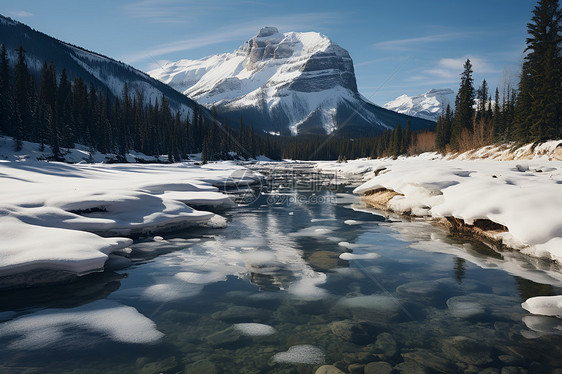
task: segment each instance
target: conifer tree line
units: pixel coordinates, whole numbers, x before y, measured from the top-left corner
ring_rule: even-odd
[[[518,90],[513,89],[508,84],[503,93],[501,104],[497,87],[493,99],[485,79],[478,90],[474,89],[471,60],[465,62],[459,90],[456,97],[454,114],[448,105],[438,120],[436,128],[436,148],[443,152],[450,150],[456,151],[468,149],[496,142],[514,141],[518,143],[537,142],[560,138],[562,134],[562,14],[558,0],[540,0],[534,9],[532,19],[527,25],[528,37],[526,41],[526,55],[523,63]]]
[[[126,82],[120,97],[114,97],[108,92],[101,92],[92,85],[87,85],[82,78],[78,77],[70,81],[64,68],[59,73],[53,63],[43,65],[39,82],[35,81],[27,66],[24,49],[21,45],[17,52],[17,61],[12,69],[9,63],[5,46],[0,45],[0,134],[14,137],[16,150],[20,149],[24,140],[41,144],[41,150],[47,145],[51,146],[54,160],[63,160],[63,148],[71,148],[76,143],[85,145],[102,153],[114,153],[118,161],[124,161],[126,153],[131,150],[142,152],[148,155],[168,155],[168,161],[186,159],[188,154],[202,152],[203,161],[229,158],[230,150],[246,157],[253,157],[261,153],[279,154],[267,140],[258,140],[253,128],[247,126],[241,121],[237,131],[219,124],[214,109],[212,120],[195,107],[192,115],[182,119],[179,112],[173,112],[165,95],[154,103],[145,103],[142,93],[130,91]]]
[[[64,68],[59,74],[53,63],[43,65],[39,82],[35,81],[27,66],[24,47],[17,50],[18,59],[12,70],[9,64],[6,50],[2,44],[0,51],[0,133],[14,138],[16,150],[20,149],[24,140],[41,144],[42,151],[45,145],[49,145],[53,153],[52,160],[63,160],[64,148],[73,148],[75,143],[86,145],[102,153],[114,153],[117,161],[125,161],[125,156],[130,149],[150,155],[168,155],[168,161],[177,161],[188,158],[188,154],[201,152],[202,162],[238,157],[246,159],[264,155],[272,159],[284,158],[305,160],[346,159],[365,157],[397,156],[408,152],[411,141],[410,124],[404,128],[399,125],[378,137],[350,139],[341,137],[313,136],[285,137],[255,132],[252,124],[247,125],[241,117],[239,123],[233,126],[225,120],[219,120],[216,110],[212,108],[212,119],[207,118],[195,107],[193,115],[185,120],[171,110],[168,100],[164,96],[154,103],[146,103],[140,92],[131,92],[125,83],[121,97],[114,97],[108,92],[101,92],[78,77],[70,81]]]

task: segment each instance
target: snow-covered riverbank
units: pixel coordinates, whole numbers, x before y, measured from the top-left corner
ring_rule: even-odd
[[[227,208],[235,205],[229,197],[219,192],[215,185],[256,182],[262,177],[231,162],[221,162],[200,166],[193,163],[161,164],[70,164],[35,161],[22,157],[23,162],[11,161],[0,161],[1,192],[0,197],[0,237],[2,241],[0,248],[0,275],[3,287],[45,281],[37,278],[38,271],[47,271],[51,280],[70,274],[83,274],[102,269],[110,254],[127,252],[132,241],[129,237],[133,235],[162,232],[194,225],[224,225],[224,218],[207,211],[197,210],[192,207],[204,207]]]
[[[531,256],[562,263],[562,161],[558,160],[559,142],[551,142],[533,150],[529,146],[513,151],[509,151],[491,147],[453,157],[446,157],[433,153],[427,153],[419,156],[394,159],[354,160],[347,163],[327,162],[318,162],[316,166],[319,170],[355,178],[361,177],[365,182],[355,189],[354,193],[361,195],[367,203],[371,202],[379,208],[401,214],[425,217],[448,219],[456,224],[468,225],[481,231],[486,230],[485,235],[506,246]],[[522,306],[532,314],[561,316],[560,296],[529,298]]]
[[[351,175],[362,175],[365,183],[355,189],[355,193],[362,195],[385,192],[384,201],[387,209],[397,213],[441,218],[452,217],[467,225],[472,225],[478,220],[492,221],[508,230],[495,230],[489,235],[508,247],[518,249],[529,255],[562,262],[562,161],[552,160],[546,155],[529,160],[500,161],[492,159],[469,159],[467,155],[455,158],[445,158],[433,153],[426,153],[419,156],[395,159],[356,160],[341,164],[334,162],[320,162],[316,165],[320,170]]]

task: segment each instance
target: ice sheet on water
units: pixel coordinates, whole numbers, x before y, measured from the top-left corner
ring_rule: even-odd
[[[558,318],[546,316],[529,315],[523,317],[522,320],[526,327],[532,331],[522,331],[523,335],[528,338],[536,338],[545,335],[562,335],[562,321]]]
[[[375,294],[373,295],[365,295],[341,298],[337,305],[352,308],[359,308],[374,309],[380,311],[390,312],[397,311],[400,307],[400,303],[395,297],[386,295]]]
[[[242,334],[249,336],[266,336],[271,335],[276,333],[276,330],[271,326],[263,324],[257,323],[239,323],[234,325],[234,328]]]
[[[157,330],[154,322],[138,312],[135,308],[106,300],[102,300],[73,309],[57,309],[47,310],[20,317],[0,325],[0,337],[15,337],[9,344],[7,348],[18,349],[40,349],[53,345],[64,338],[66,329],[75,328],[101,334],[107,338],[118,342],[143,344],[156,342],[162,338],[163,334]]]
[[[316,277],[308,277],[302,278],[296,281],[289,287],[288,292],[296,297],[308,300],[315,300],[323,298],[328,295],[328,291],[318,286],[326,282],[326,275],[322,273],[317,273]]]
[[[335,218],[315,218],[310,220],[311,223],[322,222],[337,221],[337,219]]]
[[[355,225],[359,225],[364,223],[366,222],[355,220],[349,219],[344,221],[344,224],[352,226]]]
[[[319,237],[324,236],[331,233],[333,230],[333,228],[321,226],[312,226],[300,230],[296,232],[288,234],[290,235],[288,236],[295,237]]]
[[[343,260],[349,261],[356,260],[367,260],[376,259],[380,257],[380,255],[374,252],[358,254],[352,253],[346,253],[348,252],[340,254],[339,258]]]
[[[278,353],[273,356],[273,361],[277,363],[306,364],[321,364],[325,362],[325,356],[322,350],[316,346],[308,345],[297,345],[289,348],[286,352],[282,352]]]
[[[344,241],[342,241],[338,243],[339,246],[350,249],[361,248],[363,248],[371,245],[368,244],[352,243],[351,243]]]
[[[477,302],[471,301],[464,301],[453,298],[447,300],[447,305],[449,310],[453,316],[461,318],[466,318],[484,314],[485,313],[485,309],[483,305]]]
[[[520,305],[523,307],[523,308],[533,314],[543,315],[550,316],[554,316],[562,318],[562,294],[557,296],[542,296],[530,298]]]
[[[200,293],[203,289],[203,285],[197,284],[191,284],[181,281],[183,282],[169,283],[161,283],[153,285],[139,291],[142,297],[157,302],[166,302],[194,296]],[[133,289],[128,291],[134,291]]]
[[[198,272],[179,272],[174,275],[175,278],[187,283],[198,284],[208,284],[226,280],[226,276],[222,273],[206,272],[196,273]]]

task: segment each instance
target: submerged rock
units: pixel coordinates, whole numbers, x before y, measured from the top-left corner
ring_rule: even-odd
[[[316,251],[308,257],[307,262],[314,268],[320,270],[329,270],[336,267],[339,263],[339,257],[340,253],[336,252],[326,251]]]
[[[345,374],[345,373],[336,367],[331,365],[324,365],[320,367],[315,371],[315,374]]]
[[[342,321],[332,322],[330,325],[330,329],[332,333],[344,340],[357,344],[365,344],[370,342],[374,340],[374,337],[377,331],[377,327],[369,323],[365,322],[355,322],[351,320],[344,320]]]
[[[388,363],[383,361],[379,362],[372,362],[368,364],[364,367],[364,374],[390,374],[393,370],[392,366]]]
[[[391,334],[385,332],[378,335],[376,341],[374,345],[375,351],[375,356],[383,360],[392,358],[396,354],[397,348],[397,344],[395,340]]]
[[[184,373],[187,374],[218,374],[219,372],[215,364],[209,360],[205,359],[190,364],[186,367]]]
[[[455,337],[445,340],[442,345],[442,350],[443,354],[452,360],[474,365],[483,365],[492,362],[492,360],[489,347],[473,339],[461,336],[455,336]]]
[[[402,374],[426,374],[427,372],[421,365],[414,361],[406,361],[408,362],[403,362],[395,366],[395,370]]]
[[[211,346],[216,347],[223,347],[236,344],[241,340],[241,333],[231,327],[220,331],[210,335],[207,337],[207,341]]]
[[[152,373],[165,372],[170,371],[177,366],[177,360],[173,357],[169,357],[163,360],[155,362],[144,362],[147,360],[144,358],[137,359],[136,364],[137,368],[137,372],[141,374],[147,374]]]
[[[415,351],[402,354],[405,362],[415,362],[425,369],[428,369],[432,372],[449,373],[455,371],[450,361],[431,353],[426,350],[415,350]]]
[[[232,306],[226,310],[213,313],[212,316],[213,319],[219,320],[227,322],[250,322],[256,320],[265,320],[268,316],[268,312],[262,309],[254,308],[243,306]]]
[[[363,374],[364,372],[364,365],[355,363],[348,366],[348,372],[351,374]]]

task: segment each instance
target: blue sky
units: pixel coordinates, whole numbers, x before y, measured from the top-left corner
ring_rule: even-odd
[[[473,62],[477,87],[485,77],[493,88],[500,86],[500,92],[505,80],[509,78],[516,84],[522,61],[526,35],[526,26],[536,2],[532,0],[434,0],[308,1],[210,0],[206,1],[184,0],[81,1],[3,0],[0,6],[0,13],[25,23],[38,30],[55,37],[128,63],[144,71],[156,67],[158,61],[174,61],[180,59],[198,59],[211,54],[233,51],[245,41],[255,35],[263,25],[276,26],[281,32],[294,31],[315,31],[323,33],[348,50],[354,61],[359,90],[366,97],[380,105],[404,93],[410,95],[422,93],[432,88],[451,88],[456,91],[463,62],[469,56]]]

